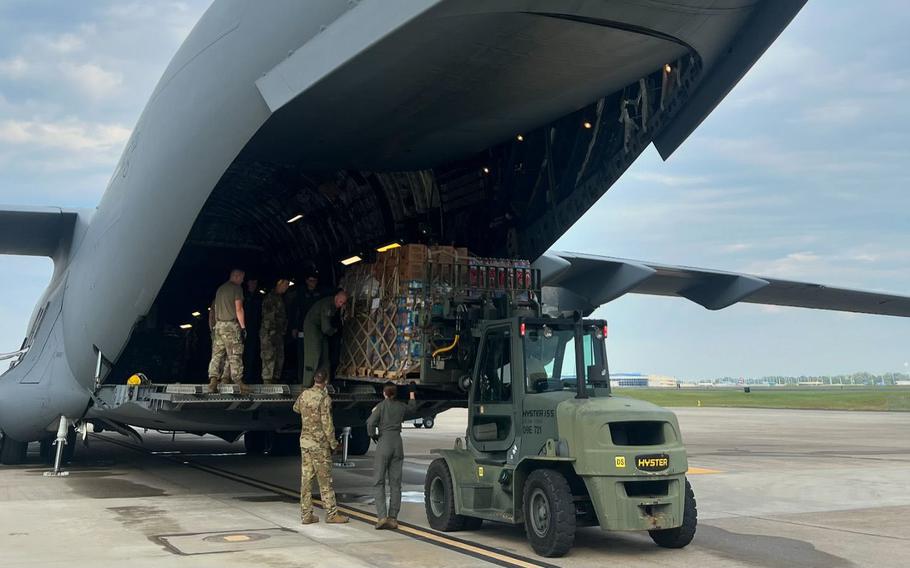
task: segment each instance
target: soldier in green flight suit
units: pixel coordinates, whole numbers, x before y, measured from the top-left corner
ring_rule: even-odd
[[[274,384],[280,382],[284,356],[284,343],[287,324],[287,315],[283,297],[289,287],[289,279],[279,279],[274,288],[265,298],[262,303],[262,315],[260,333],[262,368],[262,384]]]
[[[295,290],[289,291],[286,297],[291,328],[291,336],[293,340],[293,344],[296,348],[297,370],[297,381],[303,383],[304,369],[305,345],[302,336],[303,323],[306,315],[314,304],[320,299],[332,294],[319,285],[319,274],[314,269],[305,274],[304,285]]]
[[[396,529],[398,525],[397,518],[401,505],[401,495],[402,473],[404,455],[401,434],[401,425],[408,413],[412,414],[417,410],[416,395],[416,385],[412,382],[409,386],[409,399],[407,405],[395,399],[397,388],[392,384],[386,385],[383,390],[384,398],[373,410],[367,421],[367,429],[371,438],[377,442],[374,460],[374,485],[377,520],[376,529]],[[387,503],[385,486],[388,480],[389,498]]]
[[[313,385],[313,376],[316,370],[329,366],[329,351],[328,338],[338,332],[332,321],[337,312],[346,304],[349,295],[344,290],[340,290],[333,296],[327,297],[315,302],[305,317],[303,326],[304,342],[304,364],[303,387],[308,388]]]

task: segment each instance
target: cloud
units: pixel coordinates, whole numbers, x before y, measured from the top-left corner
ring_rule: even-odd
[[[66,54],[81,50],[85,47],[84,35],[93,35],[95,31],[95,26],[87,25],[81,28],[79,33],[64,33],[54,37],[47,38],[44,44],[47,48],[59,54]]]
[[[14,120],[0,121],[0,142],[19,146],[23,145],[62,149],[71,151],[104,150],[122,146],[130,135],[131,130],[117,124],[106,124],[88,123],[75,119],[56,122],[45,122]]]
[[[22,56],[18,56],[7,59],[0,60],[0,77],[3,77],[14,80],[23,77],[28,71],[30,67],[27,61]]]
[[[864,118],[868,118],[872,115],[883,110],[881,105],[871,100],[849,99],[840,99],[826,102],[820,105],[806,108],[802,113],[802,121],[811,125],[829,127],[843,127],[857,122]]]
[[[91,63],[79,64],[65,63],[61,65],[62,74],[78,89],[84,94],[95,100],[109,98],[115,96],[123,82],[123,74],[106,70],[98,65]]]
[[[755,244],[749,243],[736,243],[722,246],[720,250],[725,253],[739,253],[753,248]]]
[[[669,175],[660,173],[653,171],[646,171],[644,172],[631,172],[628,174],[631,179],[639,181],[655,183],[662,185],[674,187],[700,185],[708,183],[710,178],[703,176]]]

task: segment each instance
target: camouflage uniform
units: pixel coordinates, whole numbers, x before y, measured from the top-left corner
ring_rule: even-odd
[[[226,376],[229,372],[231,378],[236,385],[243,385],[243,345],[240,327],[237,322],[226,322],[220,321],[215,324],[214,333],[212,358],[208,370],[210,382],[218,383],[222,376],[222,372]]]
[[[214,318],[212,356],[208,370],[210,388],[218,383],[225,366],[229,367],[232,380],[236,385],[245,385],[243,379],[243,343],[234,303],[238,299],[243,300],[243,294],[241,286],[227,282],[218,288],[213,306]]]
[[[331,399],[324,387],[316,386],[302,391],[292,409],[301,415],[301,426],[300,445],[302,462],[301,477],[301,514],[303,519],[313,515],[312,494],[312,482],[314,477],[318,480],[320,495],[329,518],[337,515],[337,504],[331,476],[332,461],[331,454],[338,446],[331,415]]]
[[[287,326],[287,318],[285,306],[281,295],[272,290],[265,298],[262,304],[262,317],[260,331],[262,370],[262,384],[272,384],[280,381],[284,357],[284,338]]]

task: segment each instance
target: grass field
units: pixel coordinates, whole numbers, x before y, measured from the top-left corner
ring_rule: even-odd
[[[865,388],[859,387],[840,387],[764,388],[751,387],[751,393],[745,393],[742,388],[684,389],[614,389],[615,394],[641,399],[666,407],[694,407],[700,404],[704,407],[737,407],[848,410],[883,411],[910,411],[910,388],[894,387]]]

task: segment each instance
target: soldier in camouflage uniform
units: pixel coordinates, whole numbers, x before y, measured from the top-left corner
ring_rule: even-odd
[[[302,392],[293,406],[293,411],[301,415],[301,426],[300,445],[302,462],[301,475],[301,523],[308,524],[319,522],[313,511],[312,496],[312,483],[314,476],[318,481],[320,494],[326,513],[326,523],[347,523],[350,519],[338,512],[331,476],[332,461],[331,454],[338,446],[331,415],[331,399],[326,391],[327,373],[321,370],[314,374],[314,386]]]
[[[281,375],[284,358],[284,341],[287,324],[287,316],[283,297],[289,286],[289,281],[285,279],[280,279],[273,290],[264,298],[262,305],[262,317],[260,331],[262,370],[262,384],[272,384],[280,382]]]
[[[213,354],[208,368],[209,382],[208,389],[210,393],[218,392],[218,385],[226,357],[232,379],[239,388],[241,394],[249,394],[249,389],[243,380],[243,340],[246,333],[243,306],[243,292],[241,287],[245,274],[243,270],[236,269],[231,272],[230,279],[218,288],[213,305],[214,321]]]

